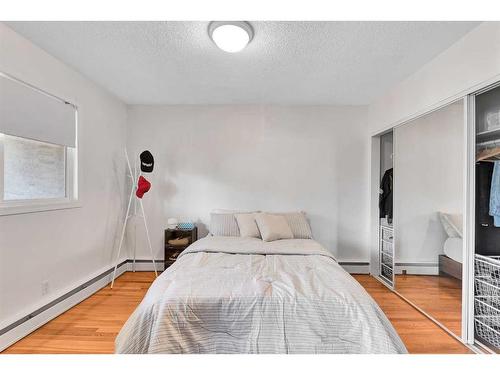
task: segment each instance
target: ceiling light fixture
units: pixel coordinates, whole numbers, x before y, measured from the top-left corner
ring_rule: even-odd
[[[250,23],[243,21],[214,21],[209,24],[208,31],[209,36],[218,47],[223,50],[231,53],[238,52],[244,49],[253,38],[254,32]]]

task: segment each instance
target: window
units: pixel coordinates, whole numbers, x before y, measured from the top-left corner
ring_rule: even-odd
[[[77,206],[77,181],[76,110],[74,106],[26,84],[0,73],[0,215],[74,207]]]
[[[65,157],[65,146],[56,145],[4,135],[3,137],[4,163],[4,200],[37,199],[66,198],[65,175],[65,170],[66,166]]]

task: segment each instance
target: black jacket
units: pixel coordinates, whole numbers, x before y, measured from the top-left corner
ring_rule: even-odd
[[[391,221],[393,216],[393,168],[389,168],[384,174],[381,182],[380,189],[379,202],[379,206],[380,218],[384,218],[387,216]]]

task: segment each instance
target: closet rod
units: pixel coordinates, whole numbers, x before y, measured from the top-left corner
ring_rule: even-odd
[[[496,139],[494,140],[493,140],[477,143],[477,146],[484,146],[492,144],[496,144],[498,143],[500,147],[500,139]]]

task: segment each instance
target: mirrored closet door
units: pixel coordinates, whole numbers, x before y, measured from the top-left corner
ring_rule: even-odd
[[[394,165],[393,175],[394,181],[393,201],[394,255],[394,287],[399,293],[458,336],[461,336],[462,324],[462,261],[464,245],[462,239],[464,196],[464,104],[461,100],[393,129]]]

